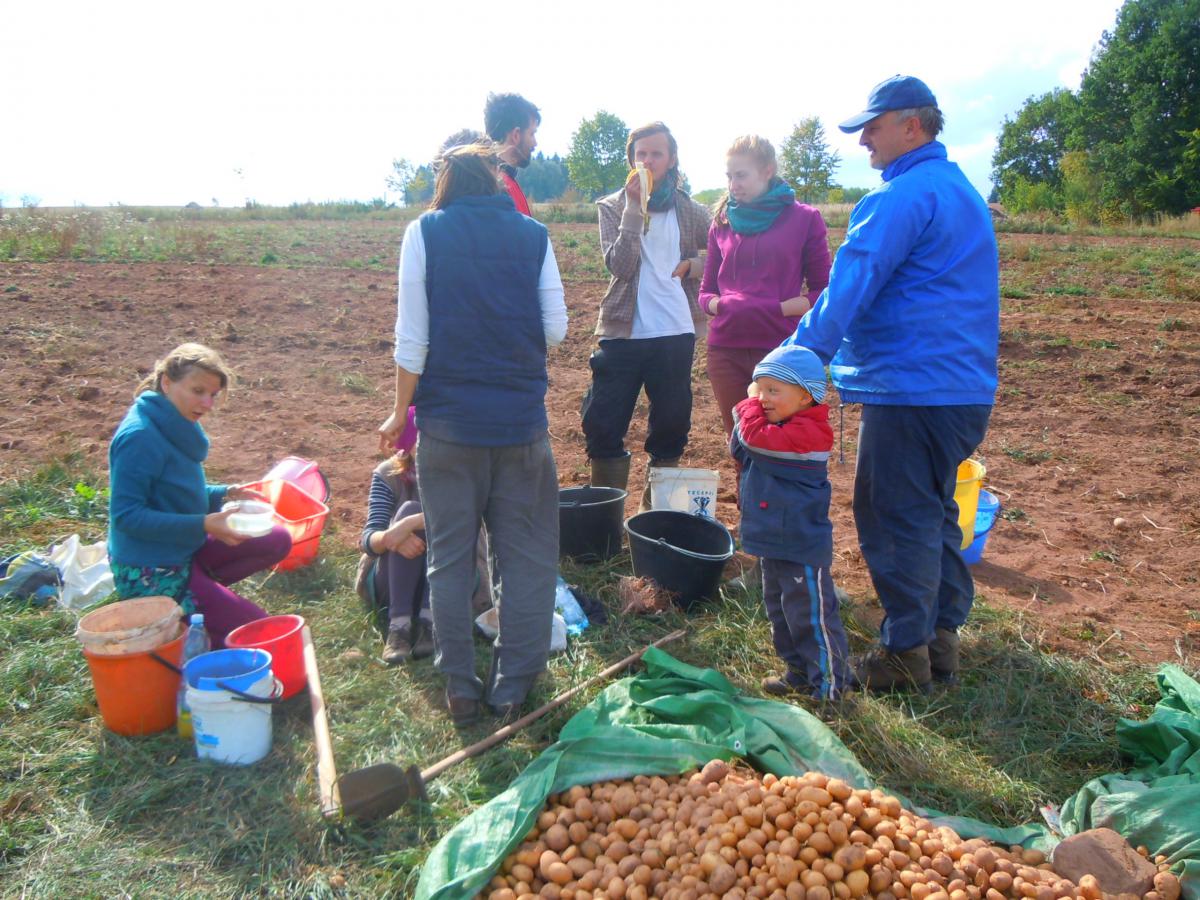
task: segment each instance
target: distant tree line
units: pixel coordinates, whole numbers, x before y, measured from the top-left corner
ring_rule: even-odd
[[[1112,32],[1104,32],[1076,93],[1061,89],[1028,99],[1013,117],[1004,120],[992,163],[996,197],[1013,213],[1044,212],[1063,214],[1078,223],[1110,223],[1162,214],[1179,214],[1200,205],[1200,0],[1125,0]]]
[[[621,188],[629,171],[624,146],[630,129],[621,118],[603,109],[582,121],[572,137],[567,156],[535,154],[529,165],[518,172],[518,181],[529,198],[537,203],[564,199],[593,200]],[[833,180],[841,157],[829,147],[821,121],[814,116],[799,120],[779,149],[780,175],[792,185],[801,201],[808,203],[854,203],[868,192],[868,188],[844,188]],[[386,180],[389,188],[400,194],[405,205],[424,205],[432,198],[435,173],[432,162],[417,165],[408,159],[396,159]],[[697,193],[696,198],[703,203],[716,203],[724,189],[715,188]]]

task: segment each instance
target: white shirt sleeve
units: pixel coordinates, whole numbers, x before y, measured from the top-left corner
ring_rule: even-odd
[[[422,374],[428,352],[429,332],[429,313],[426,289],[426,252],[419,220],[415,220],[406,228],[400,251],[398,305],[395,333],[394,359],[397,365],[414,374]]]
[[[560,344],[567,334],[568,318],[564,298],[564,290],[552,245],[547,235],[547,250],[539,278],[538,291],[544,335],[547,346]]]

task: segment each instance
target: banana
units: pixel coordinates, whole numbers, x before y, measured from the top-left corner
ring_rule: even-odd
[[[640,181],[640,203],[643,220],[643,234],[648,233],[650,221],[648,202],[653,189],[653,175],[642,162],[636,162],[634,170]]]

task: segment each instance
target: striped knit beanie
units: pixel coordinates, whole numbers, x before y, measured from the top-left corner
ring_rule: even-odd
[[[816,403],[822,402],[825,396],[827,383],[825,368],[815,353],[807,348],[796,345],[783,345],[774,349],[763,358],[753,370],[753,380],[765,376],[801,386],[809,392]]]

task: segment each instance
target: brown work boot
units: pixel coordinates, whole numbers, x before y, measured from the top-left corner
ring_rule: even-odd
[[[423,618],[417,618],[414,622],[416,636],[413,640],[411,654],[414,659],[426,658],[432,656],[435,649],[433,631],[433,625],[431,621]]]
[[[769,695],[782,697],[797,694],[806,694],[810,693],[810,688],[803,677],[790,671],[781,674],[766,677],[761,681],[760,686],[763,692]]]
[[[957,631],[939,628],[935,632],[935,637],[928,646],[931,673],[933,680],[947,686],[953,686],[958,683],[960,639]]]
[[[880,692],[903,690],[914,690],[924,693],[930,693],[932,678],[928,646],[923,645],[896,654],[878,645],[868,653],[856,660],[855,668],[860,687],[866,690]]]
[[[639,513],[650,511],[652,507],[650,479],[650,469],[655,468],[673,468],[678,466],[681,458],[677,457],[672,459],[658,459],[651,457],[648,465],[645,485],[638,508]]]
[[[468,697],[452,695],[447,692],[446,697],[446,704],[454,725],[459,728],[477,722],[480,717],[480,704],[477,699]]]
[[[597,487],[609,487],[623,490],[627,489],[631,461],[631,456],[628,452],[624,456],[602,459],[590,459],[590,485]]]
[[[406,661],[413,656],[412,635],[412,627],[409,623],[402,626],[389,628],[382,656],[382,660],[389,666],[394,666]]]

